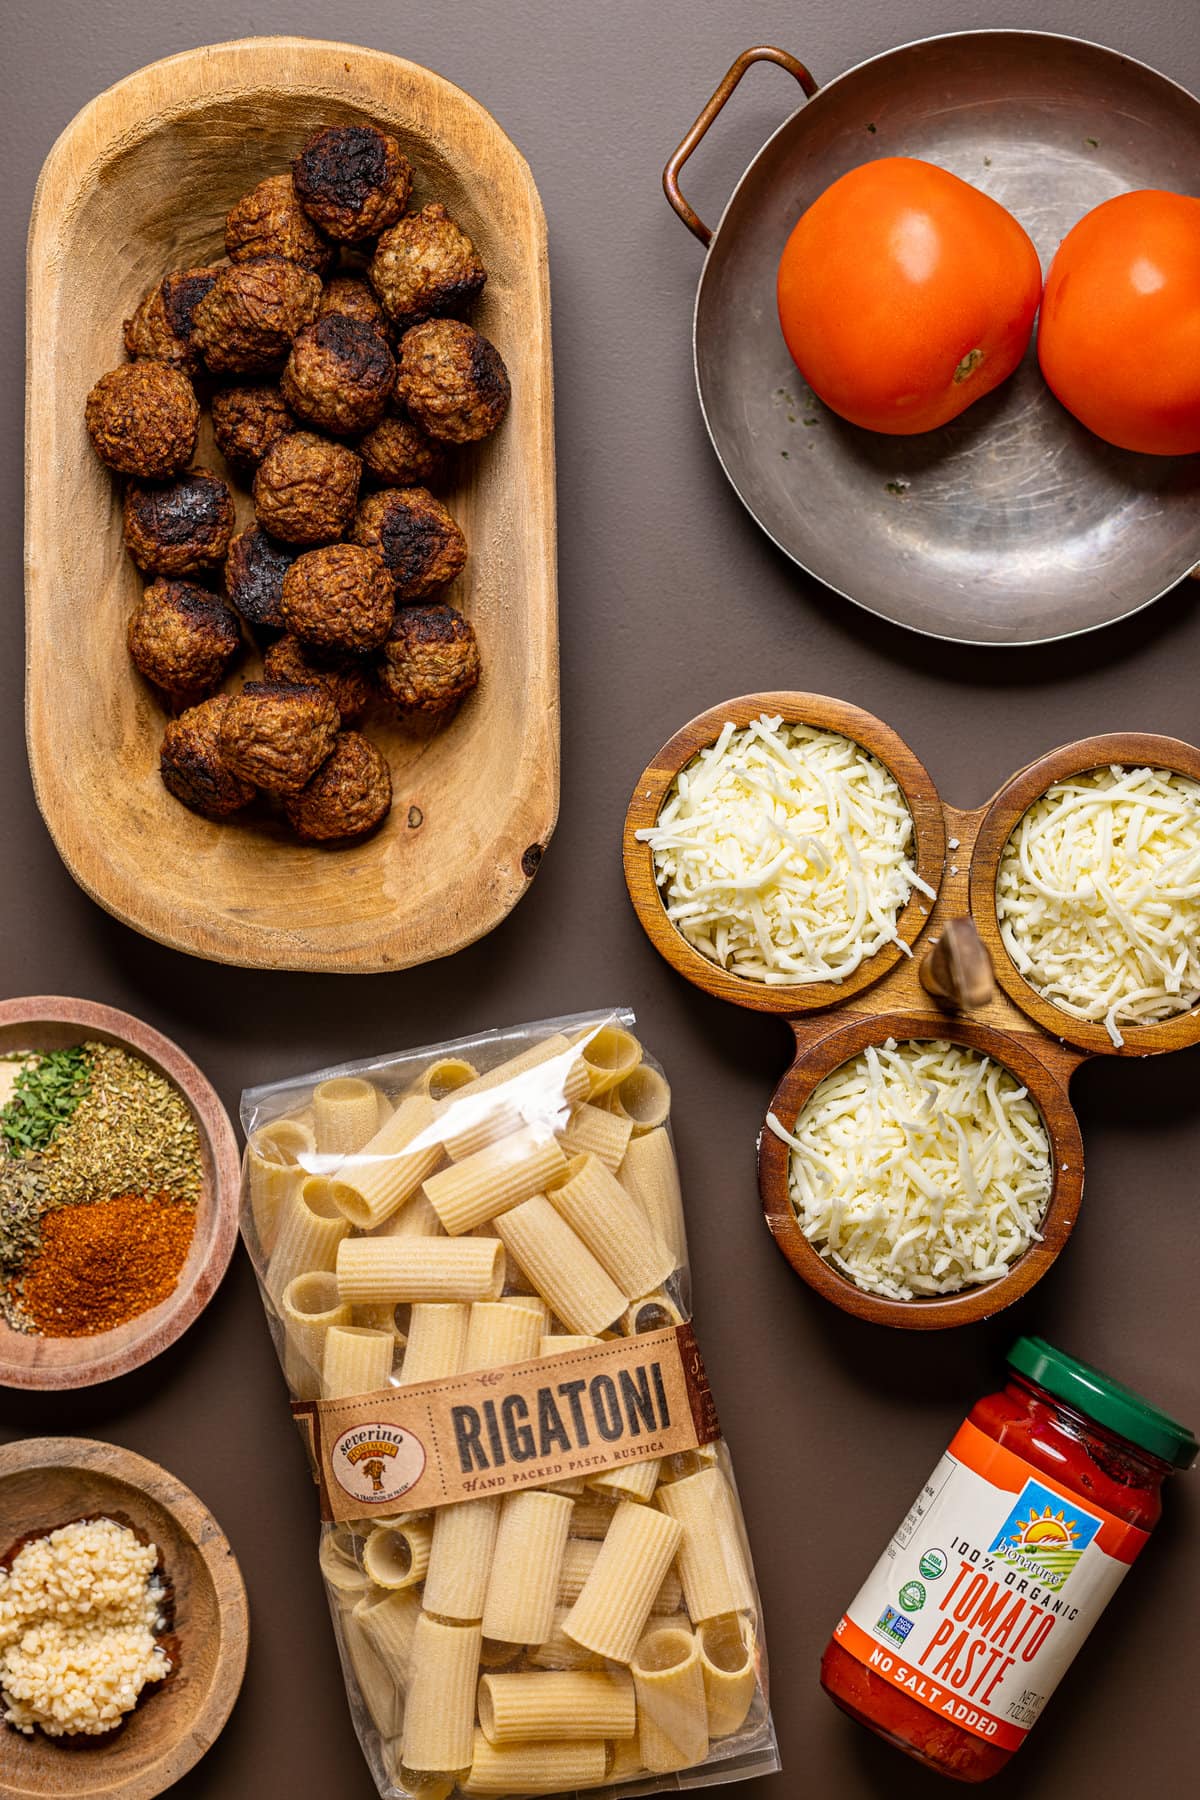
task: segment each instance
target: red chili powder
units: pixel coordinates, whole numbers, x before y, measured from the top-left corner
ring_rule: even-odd
[[[196,1215],[192,1206],[162,1197],[132,1194],[97,1202],[63,1206],[46,1214],[42,1221],[40,1250],[26,1267],[20,1299],[37,1329],[47,1336],[83,1336],[103,1332],[130,1320],[166,1299],[176,1286],[193,1235]]]

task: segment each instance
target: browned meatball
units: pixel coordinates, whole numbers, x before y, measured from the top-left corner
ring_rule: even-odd
[[[290,174],[269,176],[244,195],[227,214],[225,226],[225,248],[230,261],[237,264],[270,256],[281,257],[323,276],[331,265],[335,251],[299,204]]]
[[[197,701],[217,689],[242,646],[237,617],[222,598],[190,582],[158,579],[146,588],[128,623],[127,640],[130,655],[139,672],[176,702]]]
[[[193,344],[193,317],[196,306],[212,287],[220,271],[214,266],[170,272],[151,288],[130,319],[124,325],[125,348],[130,357],[174,364],[193,374],[199,369],[200,359]]]
[[[397,603],[410,604],[427,600],[458,575],[467,560],[467,545],[463,533],[446,507],[423,487],[387,490],[371,495],[360,505],[352,534],[353,542],[376,551],[393,575]]]
[[[187,465],[194,451],[200,413],[193,387],[183,371],[163,363],[146,361],[124,365],[102,376],[88,395],[85,412],[87,431],[98,455],[112,470],[146,479],[167,478]]]
[[[282,631],[284,627],[281,606],[284,577],[298,554],[296,549],[276,541],[256,524],[235,536],[230,543],[225,569],[225,583],[230,602],[253,629],[264,632]]]
[[[400,607],[383,653],[379,675],[384,694],[400,709],[429,716],[441,714],[456,706],[477,685],[481,671],[477,641],[471,624],[449,605]]]
[[[144,571],[171,576],[190,575],[225,559],[235,523],[234,502],[228,485],[209,470],[194,468],[166,485],[132,484],[127,490],[123,510],[125,543],[136,564]]]
[[[376,480],[388,486],[403,488],[419,486],[428,487],[444,478],[446,471],[446,451],[407,416],[393,408],[356,446],[367,470]]]
[[[233,773],[272,794],[298,793],[329,754],[339,727],[339,711],[328,693],[316,687],[273,682],[247,683],[239,694],[232,696],[220,726],[219,754]]]
[[[264,674],[269,681],[321,687],[329,693],[338,709],[343,725],[356,723],[370,702],[372,691],[367,665],[361,658],[323,653],[301,643],[289,633],[273,643],[264,655]]]
[[[370,268],[370,279],[390,319],[403,331],[429,317],[463,312],[474,300],[486,282],[486,271],[471,241],[440,204],[434,203],[403,219],[380,237]]]
[[[317,274],[281,257],[268,257],[222,269],[210,290],[194,309],[194,342],[209,369],[216,374],[263,374],[279,367],[286,358],[292,338],[316,317],[320,296],[320,283]]]
[[[339,436],[370,430],[381,418],[395,383],[396,364],[385,338],[371,323],[333,312],[298,334],[294,341],[281,381],[283,395],[296,414],[309,423]]]
[[[309,138],[291,166],[295,190],[306,213],[323,232],[340,242],[358,242],[376,235],[401,217],[409,201],[413,172],[396,139],[370,125],[324,127]]]
[[[327,842],[360,837],[380,824],[390,810],[392,795],[390,768],[380,751],[356,730],[341,732],[328,759],[299,793],[285,800],[284,809],[290,824],[302,839],[315,842]]]
[[[319,316],[338,315],[358,319],[387,335],[391,330],[384,309],[368,282],[363,276],[347,273],[332,276],[326,283],[321,296]]]
[[[507,410],[512,393],[505,365],[493,343],[465,323],[447,319],[433,319],[411,329],[401,339],[396,394],[429,436],[456,444],[481,440],[497,428]]]
[[[264,458],[254,478],[253,493],[258,518],[265,530],[288,543],[311,545],[333,541],[342,536],[353,520],[362,467],[360,459],[345,446],[305,432],[295,432],[278,440]]]
[[[222,693],[184,712],[166,727],[160,753],[160,775],[170,794],[190,809],[212,819],[223,819],[248,805],[255,795],[255,787],[228,768],[220,751],[220,731],[232,699]]]
[[[350,544],[333,544],[310,551],[298,558],[284,578],[282,612],[286,627],[306,644],[321,649],[360,653],[379,648],[388,634],[396,610],[392,577],[377,552]]]
[[[214,437],[221,454],[232,464],[242,470],[256,467],[277,439],[297,429],[297,423],[278,388],[269,384],[221,388],[212,395],[211,412]]]

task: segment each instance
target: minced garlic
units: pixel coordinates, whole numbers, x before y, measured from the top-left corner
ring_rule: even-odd
[[[29,1734],[36,1726],[52,1738],[69,1734],[100,1735],[115,1728],[135,1706],[146,1683],[164,1679],[172,1664],[154,1636],[162,1626],[163,1585],[157,1573],[158,1551],[110,1518],[98,1517],[68,1524],[22,1546],[8,1571],[0,1570],[0,1685],[7,1723]]]

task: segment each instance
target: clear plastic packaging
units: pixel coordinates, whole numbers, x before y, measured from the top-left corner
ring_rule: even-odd
[[[242,1224],[277,1350],[323,1491],[319,1557],[356,1729],[381,1797],[399,1800],[608,1793],[632,1796],[704,1787],[777,1770],[760,1602],[728,1452],[718,1433],[690,1328],[690,1283],[667,1079],[637,1038],[630,1011],[549,1021],[329,1070],[245,1092]]]

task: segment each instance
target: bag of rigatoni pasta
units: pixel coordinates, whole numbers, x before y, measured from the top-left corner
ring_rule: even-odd
[[[242,1227],[322,1500],[321,1562],[356,1728],[380,1794],[395,1800],[612,1791],[628,1796],[704,1786],[776,1770],[760,1607],[739,1502],[691,1326],[684,1222],[665,1078],[622,1013],[547,1022],[335,1069],[246,1092],[241,1111],[247,1138]]]

